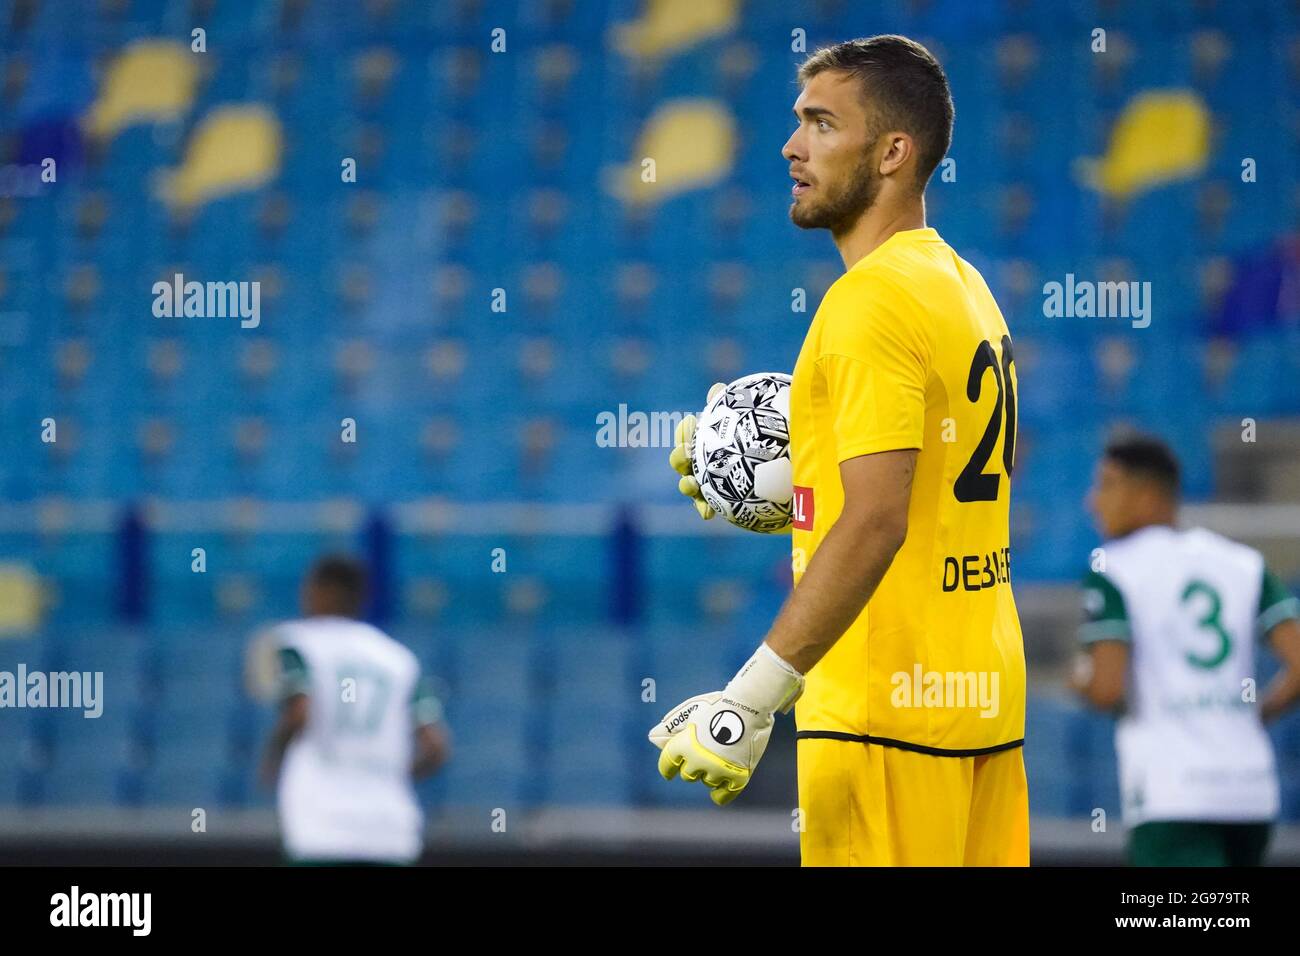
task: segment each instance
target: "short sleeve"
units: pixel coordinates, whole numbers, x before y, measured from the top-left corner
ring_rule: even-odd
[[[416,727],[432,725],[442,722],[444,718],[444,708],[441,701],[433,689],[432,682],[426,678],[417,682],[412,695],[411,707],[412,717]]]
[[[301,653],[292,647],[283,647],[278,651],[279,665],[278,697],[282,701],[294,696],[308,693],[310,686],[307,664]]]
[[[1267,636],[1272,629],[1285,620],[1300,618],[1300,601],[1290,593],[1278,577],[1265,567],[1263,574],[1257,620],[1257,632],[1261,638]]]
[[[1078,636],[1081,644],[1088,645],[1101,640],[1129,641],[1131,637],[1130,626],[1123,596],[1115,584],[1100,573],[1090,571],[1082,581],[1083,609],[1083,620]]]
[[[925,392],[929,369],[929,352],[923,330],[895,304],[897,300],[887,283],[850,273],[838,282],[827,295],[817,365],[825,380],[834,423],[837,462],[876,452],[923,447],[926,402]]]

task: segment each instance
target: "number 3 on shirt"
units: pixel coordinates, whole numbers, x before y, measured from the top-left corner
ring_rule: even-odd
[[[991,416],[977,447],[954,483],[954,497],[960,502],[993,501],[997,499],[1001,480],[1000,472],[985,473],[985,468],[993,452],[1005,416],[1008,426],[1003,447],[1003,467],[1009,478],[1013,467],[1016,436],[1016,398],[1010,370],[1014,361],[1010,337],[1004,334],[1001,339],[1001,365],[990,341],[985,340],[979,344],[972,359],[967,385],[967,397],[973,403],[978,401],[981,395],[985,371],[991,369],[997,388],[997,398]]]

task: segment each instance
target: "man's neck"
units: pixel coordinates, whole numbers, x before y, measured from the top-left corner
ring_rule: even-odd
[[[1136,524],[1116,537],[1125,537],[1150,528],[1157,528],[1178,529],[1178,517],[1177,512],[1162,514],[1145,521]]]
[[[891,204],[876,203],[866,210],[847,232],[833,238],[841,255],[846,271],[877,248],[897,232],[926,227],[924,197],[915,197]]]

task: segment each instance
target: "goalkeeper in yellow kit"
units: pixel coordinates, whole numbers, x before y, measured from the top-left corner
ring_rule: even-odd
[[[925,223],[924,187],[950,145],[954,109],[944,71],[926,48],[904,37],[879,36],[820,49],[801,66],[796,129],[782,150],[795,183],[790,215],[796,226],[829,229],[848,271],[829,288],[810,326],[793,373],[789,425],[795,489],[793,543],[796,586],[758,650],[725,689],[690,699],[670,712],[651,732],[663,776],[702,781],[723,805],[743,790],[766,746],[776,712],[796,708],[802,858],[805,865],[1028,865],[1028,797],[1022,755],[1025,689],[1023,641],[1010,585],[1008,510],[1016,431],[1016,371],[1007,326],[984,280]],[[713,516],[688,471],[694,421],[686,420],[671,460],[704,518]]]

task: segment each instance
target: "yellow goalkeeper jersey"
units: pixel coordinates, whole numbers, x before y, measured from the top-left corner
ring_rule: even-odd
[[[983,278],[929,227],[895,233],[831,285],[812,321],[792,376],[790,427],[795,492],[793,541],[795,584],[844,506],[839,463],[854,457],[888,450],[919,449],[909,507],[907,536],[877,590],[855,622],[811,672],[796,712],[799,736],[857,739],[943,755],[967,755],[1019,745],[1023,741],[1025,670],[1022,636],[1010,585],[1009,500],[1016,431],[1016,371],[1008,328]]]

